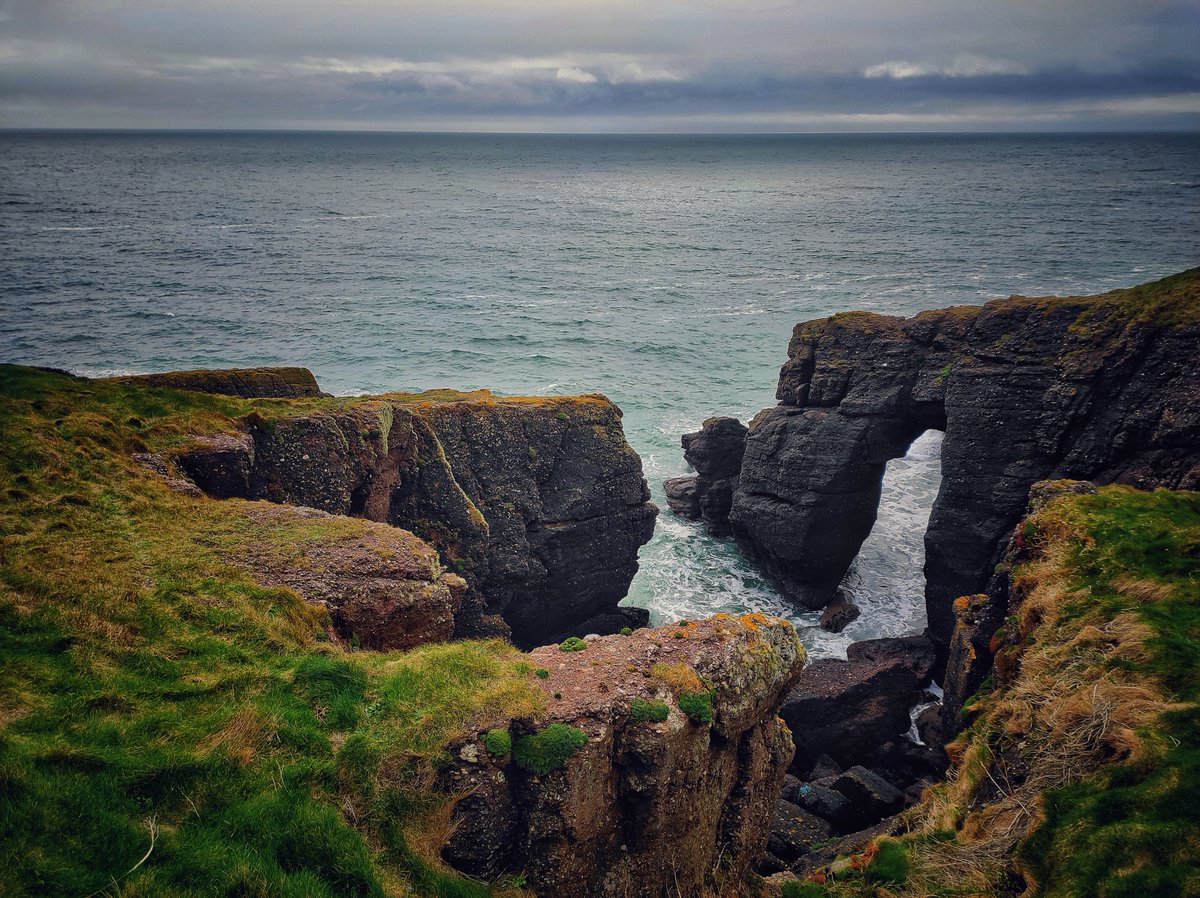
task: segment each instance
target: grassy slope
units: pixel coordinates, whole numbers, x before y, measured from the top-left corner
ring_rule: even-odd
[[[882,883],[893,896],[996,896],[1026,893],[1061,898],[1177,898],[1200,895],[1200,591],[1200,493],[1104,488],[1094,495],[1064,495],[1037,512],[1024,526],[1028,558],[1012,573],[1020,604],[996,638],[1002,653],[994,681],[970,702],[973,724],[951,751],[958,761],[949,781],[931,790],[907,818],[910,833],[840,864],[826,883],[791,883],[784,896],[875,896]]]
[[[188,498],[172,491],[129,459],[130,452],[167,449],[195,431],[230,430],[230,418],[254,408],[265,414],[285,414],[334,400],[253,401],[93,382],[0,365],[0,430],[4,434],[0,487],[0,891],[6,895],[485,895],[494,888],[451,878],[418,851],[442,801],[429,789],[430,769],[446,739],[462,730],[481,707],[532,714],[541,700],[521,655],[506,645],[479,642],[427,647],[408,653],[344,652],[326,639],[323,615],[288,590],[264,588],[221,559],[242,540],[263,538],[237,513],[241,503]],[[346,518],[328,525],[342,530],[360,525]]]

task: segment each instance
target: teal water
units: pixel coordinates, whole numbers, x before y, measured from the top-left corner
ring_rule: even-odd
[[[658,137],[308,134],[0,134],[0,358],[97,374],[204,366],[299,364],[313,368],[325,388],[338,393],[446,386],[527,394],[605,392],[625,409],[625,427],[661,505],[661,479],[684,471],[677,437],[714,413],[748,417],[770,403],[793,324],[849,308],[901,314],[1012,293],[1091,293],[1160,277],[1200,262],[1200,142],[1195,135]],[[816,653],[837,653],[851,640],[921,628],[921,534],[937,482],[937,438],[930,434],[890,467],[880,519],[847,584],[866,610],[839,638],[814,631],[814,616],[796,614],[725,544],[664,510],[629,598],[663,620],[721,610],[762,608],[791,615]]]

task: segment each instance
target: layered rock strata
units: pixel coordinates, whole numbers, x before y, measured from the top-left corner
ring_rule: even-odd
[[[793,750],[788,730],[775,714],[800,671],[805,657],[790,623],[756,614],[740,618],[720,615],[710,620],[588,640],[580,652],[549,646],[530,653],[547,699],[547,712],[537,720],[481,719],[471,735],[452,746],[442,785],[462,797],[455,810],[456,825],[442,856],[458,870],[484,877],[523,871],[533,892],[541,896],[699,896],[739,882],[765,847],[777,796]],[[552,770],[537,764],[545,758],[530,751],[531,741],[568,728],[579,736]]]
[[[395,395],[329,403],[320,410],[268,417],[255,411],[241,420],[239,433],[199,437],[178,452],[174,463],[208,495],[268,500],[386,523],[409,530],[436,547],[446,568],[466,580],[467,590],[456,616],[455,636],[510,635],[520,645],[535,645],[574,633],[609,632],[647,621],[644,610],[617,608],[637,570],[637,551],[652,535],[657,508],[650,501],[639,458],[625,440],[617,407],[602,396],[500,399],[487,392],[460,394],[445,391],[434,394]]]
[[[943,429],[942,480],[926,536],[926,600],[930,631],[944,653],[954,625],[953,600],[983,590],[1036,480],[1068,478],[1150,487],[1195,488],[1200,481],[1200,268],[1161,281],[1092,297],[1054,298],[1009,297],[976,307],[954,307],[903,318],[855,311],[797,325],[778,384],[779,405],[760,413],[752,423],[727,522],[741,546],[803,607],[818,608],[829,602],[876,518],[884,467],[926,429]]]

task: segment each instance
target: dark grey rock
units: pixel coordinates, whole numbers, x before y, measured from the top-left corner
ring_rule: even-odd
[[[838,590],[832,603],[823,610],[819,620],[820,627],[828,632],[839,633],[850,623],[860,616],[860,609],[848,597],[843,591]]]
[[[792,732],[796,748],[793,770],[800,778],[817,779],[815,765],[823,754],[839,765],[847,766],[869,760],[877,747],[909,729],[911,724],[909,713],[932,669],[934,654],[931,643],[922,636],[856,642],[848,649],[848,660],[821,659],[807,666],[780,711]]]
[[[701,518],[701,510],[700,499],[697,489],[698,475],[693,474],[664,480],[663,485],[668,506],[675,513],[683,517],[694,520]]]
[[[769,852],[786,863],[792,863],[813,844],[828,838],[832,829],[828,822],[810,813],[799,806],[780,799],[776,807],[776,812],[767,846]]]
[[[704,421],[700,431],[683,435],[681,439],[686,461],[696,470],[695,493],[700,516],[709,530],[717,536],[729,533],[728,517],[737,483],[748,428],[732,417],[713,417]]]
[[[780,405],[759,414],[751,424],[728,519],[737,542],[799,605],[815,609],[827,605],[875,521],[884,467],[926,429],[943,429],[942,482],[926,535],[926,601],[930,631],[943,661],[954,628],[953,602],[959,596],[982,592],[1036,481],[1064,478],[1188,489],[1200,487],[1200,326],[1183,313],[1200,303],[1200,268],[1145,287],[1086,298],[1012,298],[924,313],[908,319],[856,311],[796,325],[776,390]]]
[[[854,766],[841,775],[831,787],[846,798],[851,808],[848,814],[852,828],[866,827],[898,812],[904,808],[904,794],[885,779],[874,772],[861,766]]]

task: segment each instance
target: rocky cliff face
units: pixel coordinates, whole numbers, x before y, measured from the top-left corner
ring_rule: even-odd
[[[904,454],[915,437],[928,428],[943,429],[942,482],[926,536],[926,599],[931,633],[944,651],[952,635],[954,599],[982,590],[1037,480],[1067,478],[1150,487],[1195,488],[1200,482],[1200,268],[1161,281],[1089,298],[1012,298],[923,313],[910,319],[863,313],[842,314],[796,326],[779,382],[777,406],[763,412],[752,422],[728,521],[739,543],[799,604],[816,609],[829,601],[874,522],[885,463]]]
[[[522,870],[536,895],[696,896],[738,883],[765,848],[769,825],[793,746],[786,727],[776,716],[783,698],[800,672],[804,656],[791,625],[755,614],[738,619],[723,614],[706,621],[589,640],[570,652],[551,645],[531,653],[550,710],[539,720],[498,718],[480,721],[475,734],[451,747],[452,762],[443,771],[444,786],[463,796],[455,810],[456,826],[442,856],[459,870],[483,877]]]
[[[637,550],[652,534],[656,513],[635,452],[625,442],[618,408],[602,396],[502,400],[485,391],[474,394],[423,394],[331,402],[326,410],[268,417],[255,412],[241,420],[242,433],[199,438],[178,453],[175,462],[205,492],[216,497],[258,498],[383,522],[410,530],[436,547],[447,569],[464,577],[468,589],[456,616],[455,635],[509,635],[521,645],[535,645],[573,633],[608,632],[645,622],[644,611],[616,608],[637,569]]]

